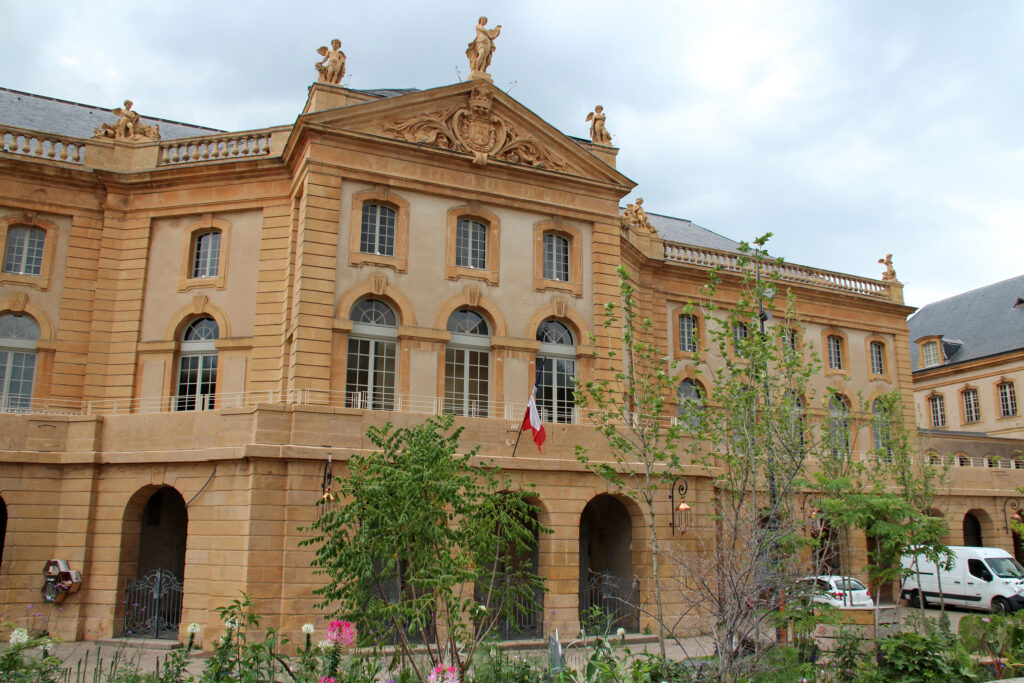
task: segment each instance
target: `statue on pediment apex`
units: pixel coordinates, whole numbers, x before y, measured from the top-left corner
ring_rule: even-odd
[[[647,214],[643,207],[643,198],[637,198],[636,203],[628,205],[621,218],[622,225],[628,229],[632,229],[638,232],[645,232],[653,234],[658,234],[651,223]]]
[[[486,72],[491,62],[492,56],[496,48],[494,41],[499,35],[502,27],[498,25],[493,29],[487,29],[486,25],[488,20],[486,16],[481,16],[476,27],[476,36],[468,45],[466,53],[471,69],[470,79],[478,78],[490,81],[490,77]]]
[[[600,105],[596,105],[595,110],[587,115],[586,121],[590,123],[590,135],[593,143],[607,146],[611,146],[611,136],[605,126],[606,115],[603,112],[603,107]]]
[[[319,62],[314,65],[318,74],[317,78],[318,82],[323,82],[335,85],[340,84],[345,74],[346,55],[340,50],[341,41],[336,38],[331,41],[331,49],[324,45],[317,49],[322,58]]]
[[[887,254],[884,259],[879,259],[878,263],[884,265],[886,269],[882,276],[882,281],[896,281],[896,273],[893,266],[892,259],[892,254]]]

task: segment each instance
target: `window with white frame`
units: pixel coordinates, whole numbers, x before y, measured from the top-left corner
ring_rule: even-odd
[[[869,345],[870,360],[871,366],[871,371],[873,375],[885,375],[885,346],[882,342],[872,341]]]
[[[971,388],[967,388],[962,391],[962,398],[965,423],[974,423],[979,422],[981,418],[980,411],[980,406],[979,395],[977,389]]]
[[[544,279],[569,282],[570,268],[569,264],[570,246],[569,239],[563,235],[551,232],[544,232],[543,239],[542,270]]]
[[[31,316],[25,314],[3,313],[0,317],[0,412],[25,412],[31,409],[36,363],[36,344],[40,336],[40,326]]]
[[[998,384],[997,389],[999,400],[1001,417],[1012,417],[1018,414],[1017,400],[1015,390],[1015,383],[1007,381]]]
[[[488,226],[478,221],[459,217],[456,228],[456,266],[477,269],[487,269],[487,252]]]
[[[177,389],[174,405],[175,409],[181,411],[215,409],[216,382],[218,359],[215,343],[219,336],[219,326],[211,317],[203,317],[195,320],[187,326],[180,340]]]
[[[219,273],[219,266],[221,239],[221,231],[217,230],[196,233],[194,243],[191,273],[191,278],[209,278],[216,277]]]
[[[488,417],[489,391],[490,331],[485,319],[474,310],[460,309],[451,314],[447,324],[451,337],[446,349],[445,368],[444,411],[451,414],[478,417]]]
[[[876,456],[881,462],[891,463],[893,459],[891,432],[891,424],[892,416],[890,411],[881,401],[876,399],[872,405],[872,433],[873,445]]]
[[[346,406],[374,410],[396,410],[397,348],[397,317],[389,305],[380,300],[370,298],[356,302],[349,313],[354,327],[348,341],[346,383]]]
[[[572,333],[567,326],[557,320],[547,320],[540,324],[537,331],[537,339],[541,344],[536,359],[539,375],[537,386],[536,402],[542,422],[575,423],[575,403],[573,394],[576,375],[576,351],[575,340]]]
[[[826,437],[831,455],[835,458],[847,458],[850,454],[849,408],[847,403],[843,397],[835,395],[830,398]]]
[[[689,314],[683,314],[679,316],[678,324],[679,328],[678,332],[679,336],[679,351],[686,353],[693,353],[697,351],[698,329],[697,317]]]
[[[942,428],[946,426],[946,416],[944,404],[944,397],[940,395],[933,395],[928,398],[931,426],[934,428]]]
[[[46,231],[40,228],[25,226],[16,226],[8,229],[3,264],[3,272],[24,275],[37,276],[41,275],[43,261]]]
[[[386,256],[394,256],[395,250],[395,236],[396,210],[386,205],[367,202],[363,204],[362,213],[360,239],[360,252]]]
[[[694,428],[699,426],[703,409],[703,391],[698,383],[687,378],[679,384],[677,391],[677,417],[681,423]]]
[[[930,341],[925,343],[922,347],[923,363],[923,367],[932,367],[940,364],[939,346],[937,341]]]
[[[742,357],[745,355],[744,344],[749,335],[749,329],[746,323],[738,322],[734,322],[732,327],[733,339],[733,353],[737,356]]]
[[[828,335],[827,340],[828,368],[839,370],[843,369],[842,346],[842,340],[839,336],[833,335]]]

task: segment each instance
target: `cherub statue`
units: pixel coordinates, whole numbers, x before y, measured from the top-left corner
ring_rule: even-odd
[[[339,84],[344,77],[345,71],[346,56],[340,49],[341,45],[341,41],[336,38],[331,41],[331,49],[325,46],[322,46],[316,50],[323,58],[317,64],[316,62],[315,67],[318,73],[318,81],[333,84]]]
[[[587,115],[586,120],[591,123],[590,130],[590,135],[593,143],[609,146],[611,145],[611,136],[605,126],[606,115],[603,112],[603,107],[600,105],[596,105],[595,110]]]
[[[882,276],[883,281],[896,281],[896,273],[893,266],[892,259],[892,254],[887,254],[884,259],[879,259],[877,263],[885,265],[886,269]]]
[[[147,138],[160,140],[159,126],[150,126],[140,122],[140,115],[132,110],[133,102],[125,99],[123,107],[114,108],[112,112],[119,118],[114,124],[102,123],[100,127],[94,129],[94,137],[106,137],[118,139],[126,139]]]
[[[123,108],[116,108],[111,111],[120,118],[115,124],[116,138],[132,138],[135,134],[135,127],[140,117],[137,112],[132,111],[133,102],[125,99]]]
[[[637,198],[636,203],[627,205],[621,219],[622,225],[627,228],[636,230],[639,232],[645,232],[657,234],[655,229],[651,223],[647,214],[642,206],[643,202],[643,198]]]
[[[476,38],[468,44],[466,55],[471,65],[471,78],[476,77],[488,78],[486,71],[490,64],[493,53],[496,48],[493,41],[499,36],[502,26],[498,25],[493,29],[487,29],[486,25],[488,20],[486,16],[481,16],[476,27]]]

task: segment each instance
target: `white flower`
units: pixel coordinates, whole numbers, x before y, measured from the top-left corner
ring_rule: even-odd
[[[234,618],[226,619],[224,623],[226,629],[231,630],[237,630],[238,626],[238,620]]]
[[[324,652],[330,651],[334,647],[335,643],[330,640],[324,639],[319,642],[317,647]]]
[[[9,642],[13,646],[26,645],[29,639],[29,634],[27,630],[23,628],[16,628],[11,633]]]
[[[623,627],[619,627],[616,632],[616,636],[620,638],[624,638],[626,634],[626,632],[624,628]]]
[[[309,635],[313,634],[315,631],[314,625],[311,623],[304,623],[301,628],[303,634]]]
[[[187,627],[187,631],[190,635],[194,635],[200,632],[201,628],[199,624],[195,622],[191,622]]]

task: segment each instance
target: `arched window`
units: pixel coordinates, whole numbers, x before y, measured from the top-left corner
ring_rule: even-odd
[[[219,265],[221,241],[221,230],[210,230],[195,234],[194,241],[191,274],[191,278],[208,278],[217,277],[219,270]]]
[[[24,275],[39,276],[42,271],[46,231],[40,228],[25,226],[17,226],[8,229],[3,264],[3,272]]]
[[[677,417],[681,423],[695,428],[699,425],[703,408],[703,392],[699,384],[689,379],[681,381],[677,390]]]
[[[563,323],[553,320],[548,320],[541,323],[537,331],[537,340],[542,343],[536,359],[539,372],[536,401],[541,420],[547,422],[571,423],[575,421],[574,383],[576,375],[576,353],[575,342],[572,332]]]
[[[363,299],[355,303],[350,312],[353,328],[348,343],[346,388],[346,406],[376,410],[394,410],[397,369],[397,317],[392,309],[385,302],[375,299]]]
[[[360,250],[364,253],[375,254],[385,256],[394,256],[395,250],[395,231],[396,213],[394,209],[384,204],[368,203],[363,203],[360,239]]]
[[[877,458],[882,462],[891,463],[893,459],[891,432],[891,425],[892,415],[877,398],[872,405],[872,428],[873,446]]]
[[[31,407],[33,386],[36,364],[36,343],[40,335],[40,327],[32,317],[24,314],[5,313],[0,315],[0,412],[27,412]]]
[[[543,278],[549,280],[568,281],[570,272],[569,260],[570,246],[569,240],[565,236],[552,232],[546,232],[543,236]]]
[[[840,396],[834,395],[829,399],[829,410],[827,426],[827,442],[831,455],[836,458],[847,458],[850,454],[849,413],[848,406],[844,398]]]
[[[467,309],[460,309],[451,314],[446,327],[451,334],[450,343],[446,349],[444,411],[451,414],[478,417],[488,416],[489,392],[490,330],[485,319],[477,312]]]
[[[181,339],[175,409],[180,411],[213,409],[215,405],[216,384],[218,359],[215,343],[219,336],[219,329],[216,321],[209,317],[203,317],[195,320],[186,327]]]

